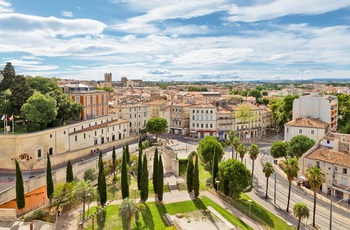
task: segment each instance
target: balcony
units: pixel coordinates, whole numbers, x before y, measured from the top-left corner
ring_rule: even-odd
[[[225,122],[227,123],[219,123],[219,126],[223,126],[232,125],[234,123],[230,122]]]

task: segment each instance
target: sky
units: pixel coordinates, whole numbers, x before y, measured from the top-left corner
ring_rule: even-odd
[[[141,79],[147,81],[227,81],[332,78],[350,78],[350,0],[327,1],[323,0],[146,0],[29,0],[0,0],[0,70],[9,62],[15,67],[16,74],[84,80],[104,80],[104,73],[112,73],[114,82],[124,76],[130,79]]]

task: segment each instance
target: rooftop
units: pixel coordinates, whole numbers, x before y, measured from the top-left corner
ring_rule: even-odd
[[[326,129],[329,125],[329,123],[322,121],[318,119],[311,118],[307,118],[301,119],[303,118],[297,118],[297,119],[290,121],[287,123],[285,124],[289,126],[302,127],[318,128],[322,128]]]
[[[320,145],[320,146],[304,158],[318,160],[336,164],[339,165],[347,167],[350,167],[350,157],[349,153],[345,153],[336,151],[331,148]]]

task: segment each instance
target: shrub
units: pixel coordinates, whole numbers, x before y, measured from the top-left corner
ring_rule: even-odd
[[[45,220],[45,214],[44,210],[40,209],[38,209],[33,212],[25,216],[24,219],[25,221],[40,220]]]
[[[88,181],[86,180],[94,181],[96,178],[95,170],[91,168],[89,169],[88,169],[85,171],[83,176],[84,180]]]
[[[26,130],[27,128],[27,132],[33,132],[41,130],[41,124],[33,122],[29,122],[27,125]]]
[[[49,127],[56,127],[61,126],[61,120],[60,119],[56,119],[52,121],[49,125]]]

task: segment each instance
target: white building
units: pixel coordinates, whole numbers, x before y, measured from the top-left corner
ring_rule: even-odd
[[[288,142],[294,137],[299,135],[303,135],[308,137],[316,141],[317,142],[328,132],[329,128],[329,124],[325,122],[318,119],[309,118],[301,119],[303,118],[298,118],[295,120],[293,120],[285,124],[284,135],[284,140]]]
[[[217,107],[211,104],[202,104],[200,105],[195,105],[190,107],[190,133],[192,137],[203,138],[206,136],[217,136]]]
[[[293,120],[300,118],[312,118],[319,119],[330,124],[330,129],[334,132],[337,128],[338,102],[337,97],[329,95],[323,96],[313,95],[308,96],[302,96],[299,98],[294,100],[293,105]]]
[[[133,105],[119,106],[115,107],[115,110],[118,118],[121,118],[129,121],[129,126],[130,136],[135,135],[133,136],[139,135],[140,131],[141,130],[146,128],[146,124],[148,119],[150,119],[150,106],[142,104],[137,104]]]

